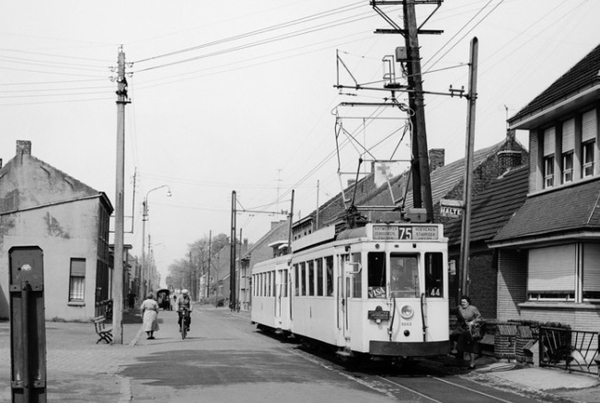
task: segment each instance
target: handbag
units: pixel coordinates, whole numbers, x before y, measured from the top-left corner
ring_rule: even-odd
[[[475,323],[469,328],[469,332],[472,340],[475,341],[481,340],[483,336],[482,333],[482,328],[480,323]]]

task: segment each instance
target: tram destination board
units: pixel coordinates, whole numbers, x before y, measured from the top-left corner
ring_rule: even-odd
[[[432,225],[415,226],[413,225],[373,225],[372,232],[373,240],[402,240],[409,241],[420,240],[427,241],[439,239],[439,230],[438,226]]]

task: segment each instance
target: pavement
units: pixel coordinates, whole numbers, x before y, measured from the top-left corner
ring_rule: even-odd
[[[131,311],[125,311],[123,317],[122,343],[108,344],[102,343],[96,344],[97,338],[92,323],[54,322],[46,322],[47,390],[48,401],[72,402],[130,402],[134,392],[128,378],[121,373],[125,366],[140,362],[138,358],[147,356],[153,346],[141,329],[141,319],[138,313]],[[476,359],[476,369],[463,376],[477,382],[504,389],[521,390],[538,397],[541,401],[564,402],[600,402],[600,378],[596,375],[572,373],[557,369],[522,366],[513,362],[500,362],[493,357],[481,356]],[[0,321],[0,379],[4,380],[0,385],[0,402],[10,402],[12,393],[10,381],[11,377],[10,328],[8,321]],[[450,357],[441,357],[441,365],[453,365]],[[199,309],[221,309],[224,315],[230,314],[228,309],[203,306]],[[238,314],[249,319],[247,311]]]

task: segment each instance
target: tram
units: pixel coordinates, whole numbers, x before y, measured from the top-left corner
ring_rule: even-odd
[[[370,223],[336,233],[334,227],[326,227],[295,241],[292,246],[293,253],[256,264],[252,269],[253,282],[251,320],[261,328],[294,335],[300,338],[327,344],[343,356],[367,355],[373,359],[390,359],[447,354],[450,350],[449,335],[449,319],[447,238],[443,237],[443,225],[429,223],[398,222],[394,223]]]

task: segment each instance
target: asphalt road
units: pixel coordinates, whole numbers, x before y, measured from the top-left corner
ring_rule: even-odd
[[[161,330],[155,333],[155,340],[146,340],[146,334],[141,334],[135,346],[137,359],[121,366],[120,376],[127,381],[132,402],[249,402],[305,403],[312,402],[376,403],[383,402],[504,402],[521,403],[538,401],[534,397],[473,382],[462,376],[468,372],[464,365],[450,361],[442,362],[418,360],[401,366],[374,366],[368,369],[339,363],[332,357],[317,354],[294,341],[280,339],[256,330],[247,317],[229,313],[223,309],[195,307],[192,328],[186,340],[181,340],[176,322],[177,316],[174,312],[161,312]]]

